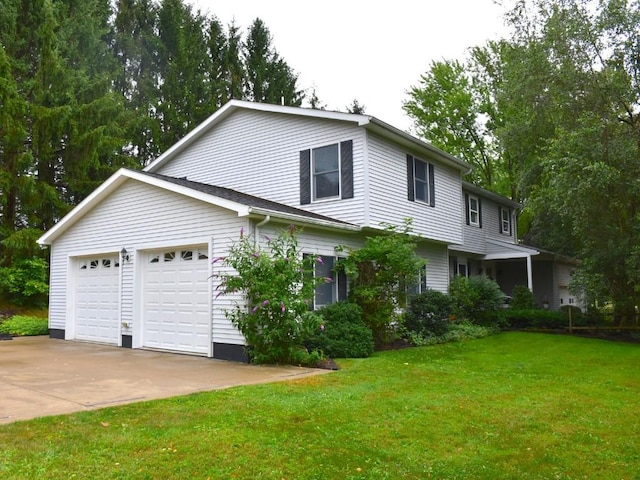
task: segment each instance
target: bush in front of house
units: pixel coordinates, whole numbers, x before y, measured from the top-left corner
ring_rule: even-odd
[[[568,321],[567,317],[563,312],[543,309],[522,309],[508,308],[503,313],[506,327],[517,329],[533,328],[546,329],[562,329],[568,326]]]
[[[432,335],[427,337],[419,335],[413,332],[407,332],[407,338],[414,346],[426,346],[453,342],[457,342],[471,339],[484,338],[497,332],[497,328],[483,326],[472,323],[468,321],[455,321],[450,324],[448,331],[441,335],[437,336]]]
[[[385,234],[368,237],[361,248],[340,247],[338,251],[348,251],[348,256],[340,261],[350,281],[349,299],[362,308],[364,323],[372,330],[376,344],[380,346],[386,343],[395,332],[400,310],[406,303],[407,287],[415,282],[418,273],[425,263],[416,253],[416,237],[412,235],[411,222],[408,218],[402,228],[383,223]]]
[[[227,257],[214,259],[217,279],[221,282],[218,287],[220,294],[243,295],[245,302],[238,302],[224,314],[245,337],[252,362],[260,363],[279,364],[314,365],[322,358],[320,354],[304,348],[303,341],[319,327],[321,319],[308,310],[316,285],[331,280],[314,277],[314,256],[303,256],[299,247],[295,227],[291,226],[288,230],[282,230],[276,238],[266,238],[267,248],[261,248],[252,236],[245,235],[241,229],[239,241],[232,245]]]
[[[362,310],[356,303],[338,302],[322,308],[316,312],[322,319],[322,325],[311,335],[304,342],[308,351],[320,351],[329,358],[361,358],[370,356],[374,350],[374,342],[372,330],[364,324]]]
[[[4,320],[0,324],[0,334],[18,336],[27,336],[46,335],[49,333],[48,324],[48,319],[30,316],[16,315],[8,319]]]
[[[496,282],[483,275],[478,275],[469,277],[457,276],[451,281],[449,288],[449,293],[453,301],[454,308],[454,312],[457,318],[465,319],[475,324],[491,327],[495,327],[500,326],[503,322],[503,308],[505,296]]]
[[[532,309],[536,308],[536,301],[532,291],[525,285],[516,285],[514,288],[510,304],[510,308],[517,310],[521,310]]]
[[[450,330],[450,320],[453,314],[453,303],[450,296],[439,291],[428,289],[427,290],[411,298],[403,317],[405,330],[419,335],[423,337],[436,336],[441,336]]]

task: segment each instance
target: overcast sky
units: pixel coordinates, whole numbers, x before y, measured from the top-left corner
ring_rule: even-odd
[[[411,123],[402,108],[403,101],[407,100],[407,91],[419,82],[420,75],[428,70],[430,63],[435,60],[463,58],[467,49],[503,35],[502,7],[495,5],[493,0],[398,0],[374,3],[350,0],[313,2],[282,0],[187,0],[204,13],[217,16],[225,27],[234,19],[244,33],[256,17],[262,18],[271,33],[274,46],[287,63],[299,74],[299,86],[310,91],[315,86],[317,95],[327,109],[345,111],[355,98],[365,108],[365,112],[404,130],[408,130]]]

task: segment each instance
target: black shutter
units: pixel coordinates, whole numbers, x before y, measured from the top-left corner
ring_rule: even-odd
[[[512,209],[509,209],[509,234],[510,236],[513,235],[512,230],[512,217],[513,219]]]
[[[429,192],[429,199],[430,205],[431,207],[435,207],[435,185],[434,172],[434,168],[433,164],[429,163],[428,166],[428,170]]]
[[[350,141],[341,142],[340,146],[341,164],[341,199],[354,198],[353,179],[353,140],[348,140]]]
[[[427,273],[426,264],[421,267],[420,284],[420,292],[422,293],[426,292],[427,288],[427,280],[426,275]]]
[[[302,205],[311,203],[311,183],[310,160],[310,150],[304,150],[300,152],[300,204]]]
[[[466,192],[464,195],[465,208],[466,218],[466,224],[469,225],[470,225],[470,220],[469,201],[469,196]]]
[[[407,185],[408,201],[415,201],[414,180],[414,159],[412,155],[407,154],[407,160],[406,158],[407,166]]]
[[[499,206],[498,208],[499,212],[499,217],[498,215],[499,221],[499,233],[504,233],[503,226],[503,217],[502,219],[503,211],[503,207]]]
[[[481,200],[478,196],[478,222],[479,228],[482,228],[482,209]]]

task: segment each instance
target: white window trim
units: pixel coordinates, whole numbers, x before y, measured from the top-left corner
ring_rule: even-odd
[[[478,197],[473,195],[468,195],[468,202],[467,206],[469,214],[469,223],[471,226],[480,227],[480,210],[479,205],[480,205]],[[476,209],[472,209],[472,200],[475,200],[476,204]],[[473,213],[475,213],[476,219],[474,222],[473,218]]]
[[[341,155],[341,142],[335,142],[328,144],[319,146],[310,149],[310,165],[311,199],[312,203],[319,203],[328,201],[332,201],[336,199],[341,199],[342,193],[342,175],[341,166],[342,162]],[[314,151],[323,148],[332,146],[337,145],[338,166],[337,170],[338,174],[338,192],[336,195],[318,198],[316,194],[316,184],[315,179],[316,175],[315,170],[315,160]]]
[[[509,209],[502,207],[501,208],[501,216],[500,220],[501,224],[501,233],[505,235],[510,235],[512,219],[511,220],[511,215]],[[507,217],[507,218],[506,222],[505,220],[505,213]],[[505,225],[506,223],[506,227],[505,229]]]
[[[430,200],[429,169],[429,162],[418,158],[414,157],[413,166],[414,196],[414,201],[419,202],[430,204]],[[417,167],[419,161],[425,165],[426,176],[426,180],[418,179],[417,174]],[[417,185],[418,182],[425,183],[425,194],[426,198],[424,199],[419,198],[417,194],[418,190]]]

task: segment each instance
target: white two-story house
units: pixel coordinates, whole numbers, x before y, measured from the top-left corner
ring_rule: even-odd
[[[508,295],[515,284],[523,283],[559,307],[561,297],[555,259],[549,258],[551,269],[535,268],[543,253],[517,244],[515,221],[518,204],[462,181],[471,168],[468,164],[371,116],[254,103],[232,100],[140,172],[122,168],[38,240],[51,247],[51,271],[49,323],[51,337],[108,343],[125,347],[162,349],[226,359],[245,360],[244,338],[225,317],[225,311],[241,296],[215,296],[219,264],[211,260],[225,255],[241,233],[253,235],[257,242],[292,224],[300,228],[299,241],[304,252],[324,256],[324,268],[316,274],[335,278],[315,294],[316,307],[347,297],[347,280],[332,271],[338,245],[361,246],[367,236],[379,234],[382,224],[400,225],[411,217],[414,232],[421,237],[417,253],[427,261],[426,272],[421,273],[421,286],[446,291],[453,274],[485,273],[496,279]]]

